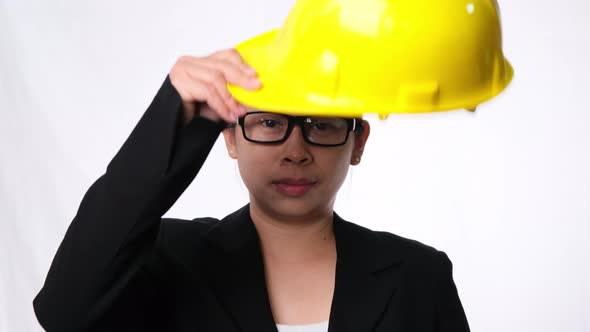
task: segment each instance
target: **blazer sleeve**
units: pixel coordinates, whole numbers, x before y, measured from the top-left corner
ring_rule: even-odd
[[[437,327],[439,332],[469,332],[470,330],[466,316],[459,297],[457,289],[452,276],[452,264],[447,255],[444,252],[440,251],[438,253],[441,259],[442,265],[437,281]]]
[[[136,293],[148,298],[149,285],[138,282],[137,275],[154,249],[162,215],[169,209],[194,179],[223,128],[223,124],[197,117],[187,125],[179,126],[183,102],[167,76],[156,96],[125,142],[107,167],[106,172],[96,180],[86,192],[75,216],[68,228],[53,260],[43,287],[33,301],[34,310],[40,324],[48,331],[87,331],[101,322],[114,304],[123,301],[128,309],[141,304],[120,297],[129,295],[129,288],[140,288]]]

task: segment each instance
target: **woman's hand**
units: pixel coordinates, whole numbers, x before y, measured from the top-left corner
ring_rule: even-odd
[[[242,116],[246,111],[245,107],[241,105],[232,97],[227,88],[226,83],[238,85],[246,89],[255,90],[259,88],[261,84],[257,77],[256,71],[245,63],[239,53],[234,48],[216,52],[205,57],[181,56],[169,72],[170,81],[181,97],[183,102],[183,113],[182,120],[183,124],[190,122],[196,115],[215,121],[223,120],[229,123],[233,123],[237,117]]]

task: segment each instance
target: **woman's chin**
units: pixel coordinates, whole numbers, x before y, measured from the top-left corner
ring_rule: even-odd
[[[332,213],[333,207],[333,202],[324,201],[320,201],[316,198],[311,198],[307,199],[303,197],[294,198],[286,197],[277,198],[267,201],[268,203],[260,205],[259,206],[263,211],[263,213],[270,215],[278,219],[289,220],[295,221],[300,220],[307,221],[305,220],[315,219]]]

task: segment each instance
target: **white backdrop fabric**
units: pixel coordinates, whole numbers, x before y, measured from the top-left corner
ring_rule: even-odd
[[[447,252],[454,264],[454,276],[472,331],[590,331],[590,115],[588,106],[590,67],[590,1],[519,0],[501,2],[505,52],[517,71],[513,83],[500,97],[481,106],[475,114],[463,111],[436,114],[392,116],[385,122],[369,116],[373,130],[362,163],[353,169],[338,198],[336,210],[347,219],[373,229],[384,230],[427,243]],[[183,54],[205,55],[282,24],[293,0],[139,1],[78,1],[0,0],[0,332],[41,331],[33,313],[31,301],[42,285],[52,258],[86,190],[103,172],[148,105],[176,59]],[[201,216],[221,217],[248,202],[235,162],[227,157],[221,138],[195,181],[166,216],[193,218]]]

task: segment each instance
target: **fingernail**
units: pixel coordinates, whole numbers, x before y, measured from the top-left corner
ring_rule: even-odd
[[[257,73],[255,69],[252,67],[248,66],[247,68],[246,66],[246,72],[249,74],[255,74]]]
[[[254,78],[249,80],[248,86],[252,88],[256,88],[260,87],[262,83],[261,82],[258,78]]]

